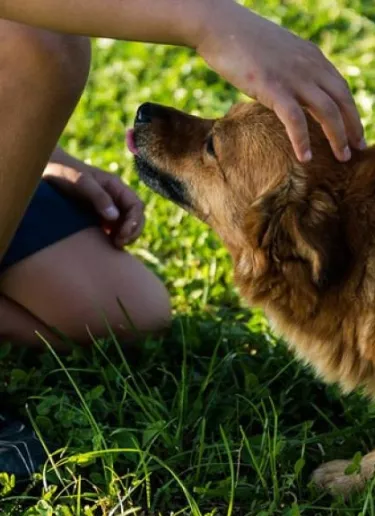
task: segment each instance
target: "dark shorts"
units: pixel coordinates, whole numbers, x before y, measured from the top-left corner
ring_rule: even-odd
[[[80,203],[76,200],[66,196],[57,189],[42,179],[28,207],[24,217],[0,265],[0,273],[21,260],[71,235],[89,227],[100,225],[100,219],[91,208]]]

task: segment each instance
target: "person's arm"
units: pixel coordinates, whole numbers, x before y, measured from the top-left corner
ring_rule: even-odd
[[[120,249],[136,240],[140,235],[143,229],[145,221],[144,212],[144,205],[132,189],[131,189],[117,176],[85,163],[66,153],[61,147],[57,146],[52,154],[43,174],[43,179],[57,187],[67,195],[78,198],[92,206],[101,218],[107,234],[109,234],[114,245]]]
[[[362,124],[348,86],[334,66],[327,60],[317,47],[247,9],[232,0],[0,0],[0,17],[62,32],[129,40],[189,46],[195,49],[216,72],[249,96],[257,99],[276,113],[285,126],[299,161],[309,161],[311,157],[310,141],[304,107],[319,121],[338,160],[347,161],[351,155],[349,145],[359,149],[365,147]]]
[[[233,1],[229,0],[63,0],[0,0],[0,17],[56,31],[93,37],[102,37],[125,40],[167,44],[193,46],[198,39],[198,35],[204,25],[209,23],[212,12],[223,3],[227,4]]]

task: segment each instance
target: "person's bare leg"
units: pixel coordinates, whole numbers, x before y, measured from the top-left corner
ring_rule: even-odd
[[[96,337],[105,337],[109,335],[106,320],[116,334],[123,340],[131,341],[139,334],[159,333],[169,325],[171,316],[168,293],[159,279],[138,260],[129,254],[114,248],[105,234],[98,228],[88,228],[38,252],[8,269],[0,279],[0,291],[45,324],[56,328],[77,343],[85,345],[91,342],[87,328]],[[120,299],[136,329],[132,329],[116,298]],[[37,339],[31,339],[29,344],[40,344]]]
[[[78,100],[84,87],[89,70],[90,56],[89,42],[86,38],[56,34],[0,19],[0,186],[0,260],[3,255],[19,223],[52,151]]]

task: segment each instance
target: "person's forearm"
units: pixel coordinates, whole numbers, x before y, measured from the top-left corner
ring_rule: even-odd
[[[67,179],[73,182],[76,180],[77,171],[84,172],[90,169],[90,167],[80,160],[72,156],[63,150],[60,146],[56,146],[42,175],[43,178],[49,181],[61,186],[61,180],[65,181]]]
[[[200,34],[205,31],[218,8],[233,4],[235,0],[63,0],[0,0],[0,17],[60,32],[84,35],[92,37],[103,37],[126,40],[189,46],[194,47],[199,44]]]
[[[73,167],[77,165],[77,163],[82,163],[81,161],[75,158],[63,150],[61,146],[57,145],[54,150],[50,157],[49,162],[49,164],[59,164],[64,166]]]

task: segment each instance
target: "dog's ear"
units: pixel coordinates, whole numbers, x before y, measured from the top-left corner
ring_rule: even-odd
[[[333,193],[322,187],[309,188],[303,175],[294,175],[286,184],[263,196],[252,205],[247,223],[247,234],[251,236],[251,244],[253,251],[253,275],[258,277],[268,270],[281,273],[288,279],[296,280],[302,273],[319,291],[341,281],[350,266],[351,254],[345,237],[344,226],[338,203]]]

